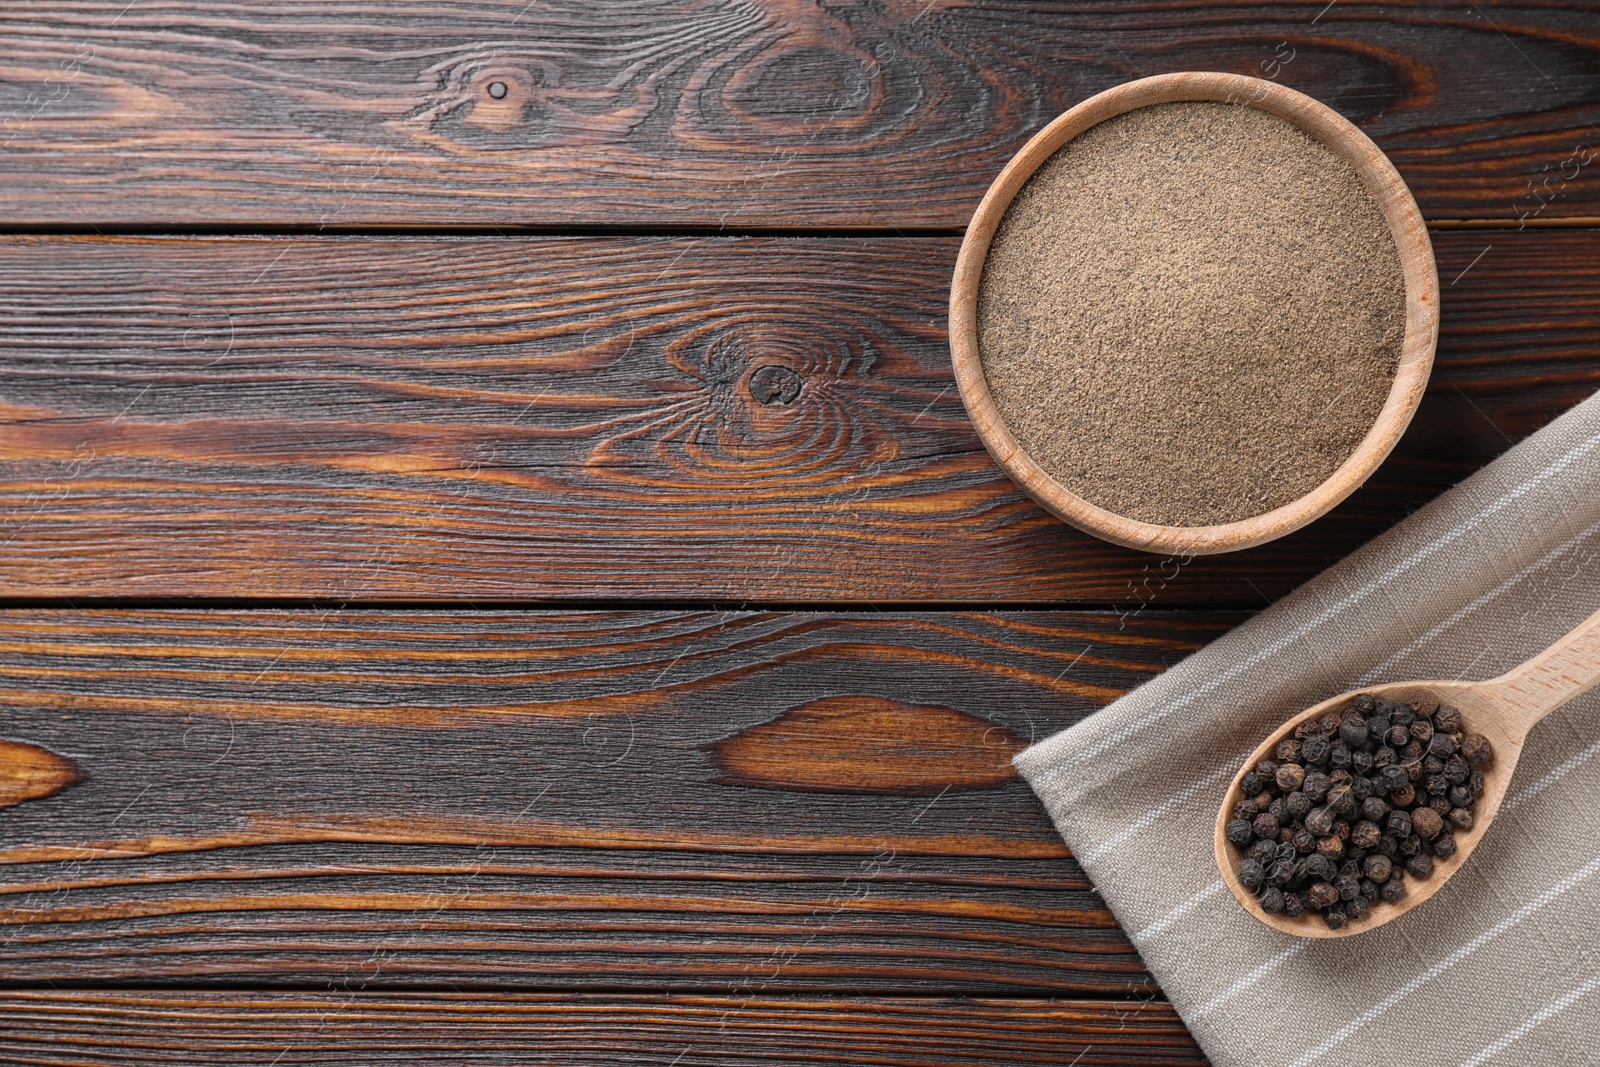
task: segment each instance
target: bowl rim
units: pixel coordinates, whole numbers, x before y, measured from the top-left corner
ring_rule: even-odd
[[[1043,508],[1075,527],[1116,544],[1155,553],[1190,556],[1230,552],[1258,545],[1295,531],[1323,515],[1361,486],[1391,452],[1418,408],[1431,372],[1438,335],[1439,284],[1430,237],[1412,194],[1385,154],[1347,118],[1311,97],[1272,81],[1225,72],[1187,71],[1153,76],[1120,84],[1088,98],[1050,122],[1015,154],[989,187],[966,230],[952,280],[949,313],[952,360],[960,395],[984,445],[1006,473]],[[1132,519],[1101,508],[1062,486],[1023,450],[1000,417],[984,377],[977,337],[977,298],[983,267],[995,232],[1014,197],[1038,167],[1075,136],[1109,118],[1155,103],[1214,101],[1251,106],[1286,119],[1349,161],[1378,202],[1398,248],[1405,283],[1405,334],[1395,377],[1385,403],[1360,444],[1330,476],[1307,494],[1268,512],[1233,522],[1199,527],[1174,527]]]

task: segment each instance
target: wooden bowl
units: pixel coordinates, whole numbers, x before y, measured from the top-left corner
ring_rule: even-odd
[[[1283,536],[1320,517],[1360,486],[1388,455],[1412,419],[1430,375],[1437,338],[1439,289],[1431,242],[1413,197],[1392,164],[1368,137],[1338,113],[1306,95],[1266,80],[1219,72],[1181,72],[1129,82],[1093,96],[1051,122],[1015,155],[990,187],[968,227],[956,265],[950,300],[950,334],[955,376],[966,407],[985,446],[1008,475],[1048,511],[1081,530],[1126,547],[1171,555],[1205,555],[1244,549]],[[980,279],[990,243],[1012,199],[1038,167],[1074,136],[1118,114],[1154,104],[1185,101],[1221,101],[1253,106],[1291,122],[1347,160],[1377,200],[1396,242],[1405,280],[1406,327],[1396,375],[1387,398],[1369,432],[1342,465],[1312,492],[1269,512],[1235,522],[1201,527],[1172,527],[1135,520],[1100,508],[1060,485],[1022,449],[1000,417],[983,374],[977,335],[977,304]]]

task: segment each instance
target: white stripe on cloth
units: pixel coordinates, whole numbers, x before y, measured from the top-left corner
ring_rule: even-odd
[[[1343,1042],[1427,983],[1470,956],[1494,939],[1594,875],[1600,868],[1599,856],[1578,870],[1562,878],[1502,920],[1404,984],[1296,1060],[1288,1067],[1307,1067]]]
[[[1075,854],[1081,865],[1094,862],[1108,852],[1149,827],[1176,808],[1188,802],[1197,792],[1222,780],[1231,777],[1233,771],[1250,753],[1250,749],[1240,753],[1237,757],[1222,764],[1217,770],[1193,783],[1135,819],[1124,829],[1103,841],[1087,852]]]
[[[1597,741],[1564,762],[1537,781],[1531,784],[1503,803],[1497,814],[1505,814],[1516,808],[1520,804],[1541,792],[1600,752],[1600,741]]]
[[[1461,1067],[1478,1067],[1516,1041],[1600,986],[1600,976],[1595,976],[1547,1004],[1515,1027],[1462,1063]]]
[[[1254,985],[1311,944],[1309,938],[1299,941],[1245,975],[1225,990],[1190,1013],[1195,1018],[1203,1017],[1230,999]]]
[[[1130,933],[1130,939],[1136,942],[1145,941],[1158,935],[1187,913],[1224,888],[1224,882],[1219,878],[1135,934]]]
[[[1600,532],[1600,523],[1595,523],[1562,543],[1497,586],[1449,616],[1380,664],[1362,675],[1356,682],[1357,687],[1366,686],[1381,678],[1386,670],[1412,652],[1429,643],[1466,617],[1502,595],[1579,542]]]
[[[1165,704],[1161,710],[1125,726],[1104,738],[1064,758],[1052,770],[1055,775],[1081,764],[1165,719],[1221,685],[1231,681],[1269,659],[1375,592],[1387,591],[1396,578],[1461,538],[1528,493],[1600,447],[1600,434],[1587,439],[1444,534],[1394,565],[1380,575],[1257,652],[1216,675],[1206,683]]]

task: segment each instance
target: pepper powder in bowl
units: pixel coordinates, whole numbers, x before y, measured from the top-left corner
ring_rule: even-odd
[[[1230,74],[1194,72],[1141,79],[1099,94],[1058,118],[1018,153],[992,186],[967,230],[951,290],[951,340],[958,385],[983,442],[1011,477],[1054,515],[1112,542],[1151,551],[1194,555],[1232,551],[1279,537],[1319,517],[1360,485],[1387,456],[1417,408],[1431,368],[1438,325],[1438,282],[1426,227],[1398,172],[1364,134],[1325,105],[1275,83]]]

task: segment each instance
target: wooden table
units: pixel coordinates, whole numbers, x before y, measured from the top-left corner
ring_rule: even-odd
[[[1196,1064],[1204,1059],[1008,761],[1017,747],[1081,719],[1331,563],[1596,388],[1600,362],[1600,14],[1588,4],[950,2],[256,2],[0,1],[0,204],[0,740],[0,1060],[6,1063]],[[1166,561],[1109,547],[1054,522],[1014,489],[980,449],[953,388],[944,328],[948,280],[963,224],[1004,159],[1052,116],[1089,94],[1138,75],[1203,68],[1255,73],[1314,94],[1357,121],[1393,157],[1434,228],[1445,308],[1435,380],[1411,432],[1368,487],[1300,535],[1232,557]]]

